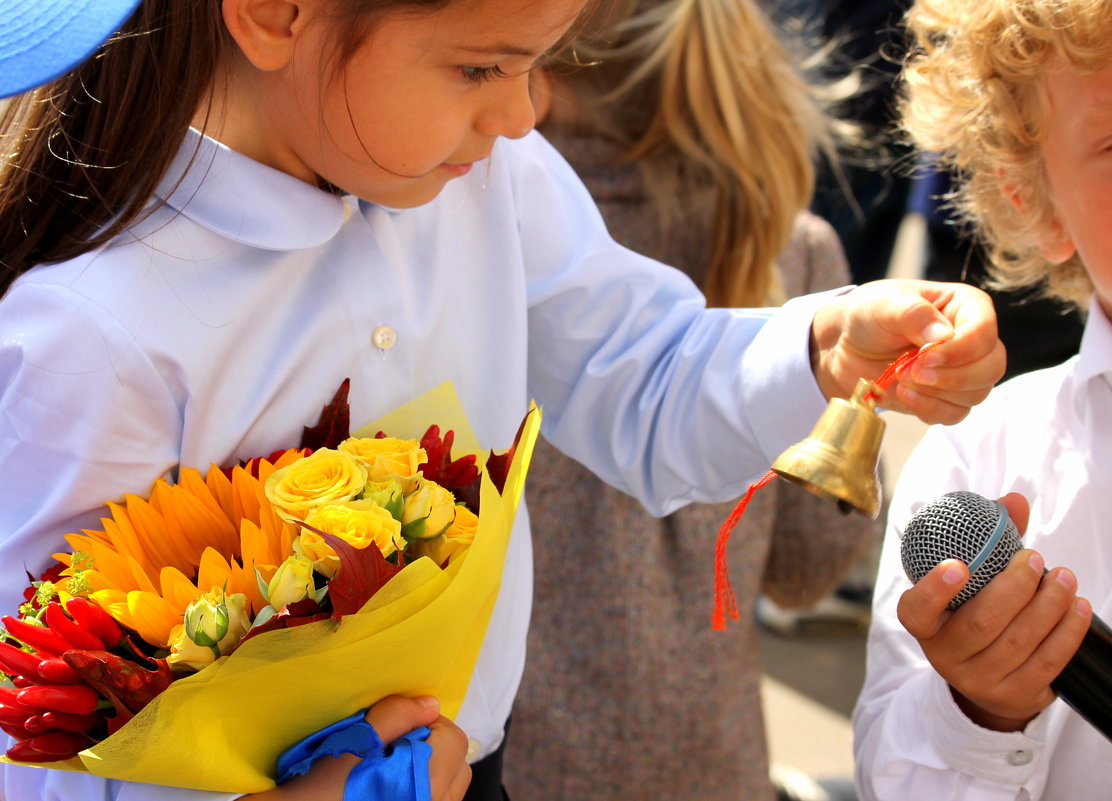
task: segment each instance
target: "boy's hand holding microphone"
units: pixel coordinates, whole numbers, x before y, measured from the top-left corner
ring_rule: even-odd
[[[1020,535],[1026,528],[1029,510],[1025,498],[1011,493],[997,502],[969,492],[953,492],[922,507],[906,525],[901,550],[904,569],[915,585],[900,598],[897,611],[901,623],[919,642],[928,661],[950,686],[957,704],[972,721],[987,729],[1019,732],[1058,695],[1104,735],[1112,740],[1112,631],[1094,614],[1088,601],[1077,596],[1077,580],[1069,569],[1060,566],[1047,571],[1042,556],[1021,546]]]

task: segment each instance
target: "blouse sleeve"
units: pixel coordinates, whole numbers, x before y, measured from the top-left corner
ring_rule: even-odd
[[[99,308],[65,287],[24,281],[9,291],[0,304],[0,609],[14,615],[28,581],[28,571],[37,577],[52,561],[51,555],[65,549],[64,534],[95,525],[105,502],[119,499],[124,492],[147,494],[154,480],[176,466],[182,415],[161,376],[122,328]],[[107,780],[82,773],[0,763],[0,797],[10,801],[227,801],[240,796]]]
[[[777,310],[707,309],[701,293],[683,273],[621,247],[611,239],[590,196],[563,160],[541,140],[531,163],[522,164],[515,178],[521,239],[524,244],[529,297],[529,389],[545,406],[545,434],[558,448],[589,467],[605,481],[639,498],[655,514],[667,513],[690,501],[726,501],[739,495],[749,481],[763,473],[783,448],[805,435],[826,404],[809,367],[809,331],[814,312],[827,299],[818,295],[800,298]]]

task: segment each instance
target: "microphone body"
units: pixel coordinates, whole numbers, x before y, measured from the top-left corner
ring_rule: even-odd
[[[975,493],[960,491],[949,493],[922,507],[907,523],[901,544],[901,561],[908,577],[914,584],[944,559],[956,558],[968,565],[971,576],[969,582],[949,605],[953,610],[971,598],[1005,567],[1022,545],[1018,531],[1003,505]],[[1108,739],[1112,741],[1112,629],[1094,614],[1089,628],[1078,650],[1051,685],[1057,695]]]

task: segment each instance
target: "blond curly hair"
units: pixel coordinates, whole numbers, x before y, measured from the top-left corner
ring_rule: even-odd
[[[1057,222],[1040,148],[1047,129],[1045,75],[1061,63],[1081,72],[1097,71],[1112,64],[1112,0],[917,0],[906,17],[913,44],[904,69],[905,82],[901,113],[904,128],[920,148],[938,154],[940,165],[952,169],[958,181],[950,202],[960,216],[969,222],[988,248],[992,286],[1006,290],[1030,288],[1085,310],[1093,287],[1078,256],[1056,265],[1042,256],[1038,243],[1051,234]]]

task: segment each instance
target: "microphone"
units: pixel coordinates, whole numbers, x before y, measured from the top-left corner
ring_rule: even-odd
[[[901,545],[901,561],[908,577],[914,584],[944,559],[956,558],[968,565],[971,576],[967,585],[949,604],[953,610],[971,598],[1005,567],[1022,546],[1018,530],[1002,504],[971,492],[959,491],[949,493],[925,505],[912,516],[905,529]],[[1078,650],[1050,686],[1062,700],[1108,739],[1112,741],[1112,629],[1094,614],[1089,628]]]

